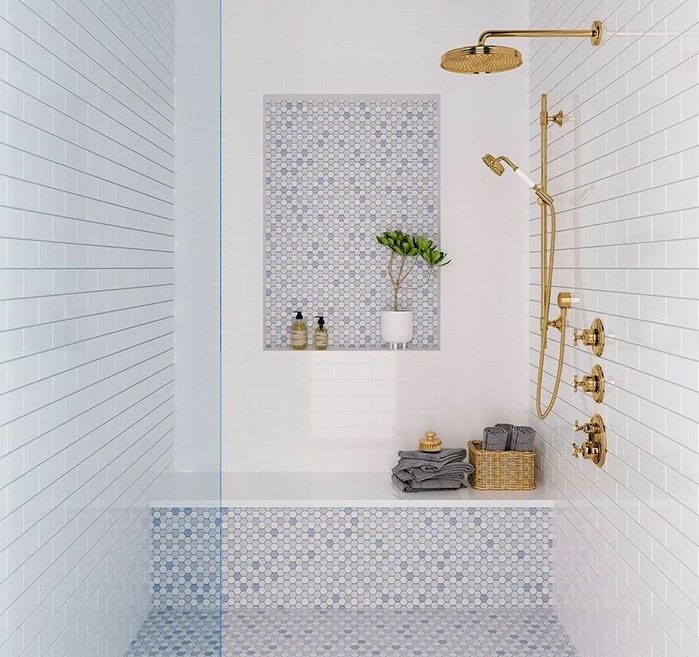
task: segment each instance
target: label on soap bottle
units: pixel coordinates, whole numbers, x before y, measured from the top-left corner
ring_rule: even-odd
[[[292,348],[304,348],[307,346],[308,336],[307,329],[293,329],[291,337],[291,344]]]
[[[327,348],[328,344],[328,332],[324,330],[325,331],[316,330],[314,334],[314,344],[316,349],[323,349]]]

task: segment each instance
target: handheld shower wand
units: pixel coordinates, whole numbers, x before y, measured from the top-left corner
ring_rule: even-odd
[[[537,184],[509,158],[503,155],[496,157],[488,153],[483,156],[483,161],[498,177],[505,173],[505,165],[509,166],[522,181],[536,194],[541,206],[541,252],[540,270],[541,276],[540,343],[536,395],[536,410],[539,418],[544,419],[551,412],[558,395],[561,380],[565,349],[565,330],[568,310],[574,301],[569,292],[560,292],[556,301],[560,311],[559,317],[551,322],[549,316],[552,290],[556,237],[556,213],[554,200],[546,190],[546,152],[547,142],[546,131],[550,122],[561,123],[562,113],[552,117],[548,115],[546,95],[541,97],[542,111],[541,117],[542,131],[541,167],[542,177],[542,184]],[[557,369],[554,385],[549,402],[544,408],[541,401],[544,369],[549,327],[560,331],[560,336]]]
[[[505,162],[514,172],[529,188],[533,190],[539,199],[555,212],[553,198],[547,193],[537,184],[520,168],[505,156],[495,157],[488,153],[482,157],[483,162],[494,172],[499,176],[503,175],[505,169],[501,163]]]

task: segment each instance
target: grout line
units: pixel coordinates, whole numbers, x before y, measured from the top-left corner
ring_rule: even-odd
[[[98,455],[101,450],[110,445],[116,440],[144,420],[148,419],[152,414],[174,400],[174,395],[170,395],[154,407],[142,414],[130,425],[116,434],[82,459],[56,477],[35,494],[25,500],[16,508],[8,512],[4,517],[6,518],[22,510],[24,506],[61,480],[65,476]],[[137,446],[139,441],[137,439],[98,470],[88,479],[58,502],[52,500],[52,506],[46,513],[29,526],[24,527],[21,533],[17,535],[2,548],[5,550],[33,528],[38,526],[42,521],[76,494],[102,472],[119,459],[124,453]],[[144,400],[150,400],[161,390],[173,382],[169,382],[150,392],[136,403],[121,411],[109,419],[76,439],[59,450],[58,454],[66,451],[112,421]],[[148,433],[167,420],[174,417],[174,408],[144,432]],[[60,529],[45,540],[32,554],[37,552],[60,533]],[[56,455],[50,455],[35,467],[40,467]],[[24,563],[20,563],[9,575],[13,574],[23,567]],[[17,481],[22,477],[18,477],[7,485]],[[67,520],[64,525],[68,524],[71,520]]]
[[[126,24],[119,14],[114,9],[112,3],[107,0],[101,0],[99,7],[106,8],[123,27],[129,37],[134,39],[143,46],[144,50],[165,70],[169,77],[174,78],[174,57],[168,50],[164,49],[160,43],[155,39],[153,41],[166,57],[172,65],[171,67],[166,65],[160,58],[141,38],[137,31],[132,29],[132,27]],[[106,27],[106,25],[98,13],[94,13],[85,0],[79,0],[80,4],[93,16]],[[58,0],[52,0],[56,6]],[[146,30],[146,34],[150,33]],[[125,43],[125,47],[129,47]],[[124,6],[123,0],[121,3]]]
[[[590,523],[585,514],[579,511],[574,501],[570,499],[564,492],[559,490],[560,494],[565,498],[570,508],[574,510],[575,514],[581,518],[590,528],[590,533],[601,536],[599,529]],[[605,544],[635,573],[643,579],[640,569],[627,562],[615,546],[602,537]],[[652,617],[652,611],[647,609],[641,602],[631,591],[625,580],[618,576],[618,579],[629,593],[636,601],[639,606],[644,608],[648,615]],[[599,579],[605,589],[617,602],[617,607],[623,609],[625,608],[619,601],[613,589],[609,586],[604,578]],[[576,531],[579,537],[578,544],[587,546],[588,542],[584,534],[577,529],[574,522],[567,518],[569,526]],[[596,572],[597,568],[596,564],[590,563],[580,551],[578,552],[583,560],[584,559],[589,572]],[[598,497],[603,498],[607,497],[605,493],[592,481],[586,478],[588,485],[593,486],[598,490]],[[580,498],[588,499],[589,496],[575,486],[572,480],[569,485],[574,486]],[[646,640],[652,645],[655,646],[654,642],[650,640],[640,625],[637,626],[640,632],[646,636]],[[677,615],[671,610],[669,605],[666,605],[671,612],[684,627],[689,629]],[[583,573],[580,574],[581,579],[588,581]],[[545,425],[552,433],[556,434],[556,431]],[[643,554],[642,550],[634,544],[639,553]],[[596,513],[600,513],[599,509],[593,505]],[[633,541],[626,536],[625,537],[633,545]],[[556,467],[552,466],[553,471],[558,471]],[[621,533],[621,531],[614,527],[615,531]],[[653,590],[649,585],[649,589],[655,594]],[[682,593],[686,598],[687,596],[683,591]],[[635,523],[640,525],[640,523],[634,520]],[[621,507],[615,503],[616,506],[621,509]],[[575,560],[574,564],[579,563]],[[577,568],[578,565],[573,566]],[[666,640],[668,638],[666,634]]]
[[[119,245],[103,244],[95,242],[79,242],[53,239],[25,237],[5,236],[0,236],[9,242],[13,241],[28,242],[37,242],[45,244],[54,244],[89,248],[114,249],[154,253],[174,254],[174,249],[160,249],[123,245]],[[121,270],[144,269],[168,269],[173,267],[136,267],[129,265],[123,265],[119,267],[9,267],[3,266],[3,270],[7,270],[20,269],[24,270],[77,269],[110,269]]]
[[[10,205],[4,203],[3,208],[19,212],[32,214],[46,217],[64,219],[81,223],[103,227],[114,228],[126,231],[131,231],[160,236],[169,238],[174,241],[174,233],[166,233],[140,228],[105,222],[84,218],[84,219],[67,215],[64,215],[53,212],[48,212],[36,209],[28,209]],[[7,239],[14,239],[14,237],[7,235],[0,236]],[[3,175],[0,174],[0,181]],[[164,221],[171,221],[166,219]]]
[[[127,43],[108,25],[107,25],[99,14],[94,12],[90,6],[83,0],[79,0],[80,3],[95,21],[99,23],[122,44],[122,46],[132,54],[144,68],[150,72],[158,81],[170,91],[174,93],[174,83],[171,87],[165,79],[160,76],[145,60],[140,57],[135,49]],[[161,67],[169,80],[174,80],[174,72],[162,63],[155,54],[140,38],[137,34],[129,30],[118,15],[114,12],[109,2],[103,2],[100,6],[105,7],[109,10],[117,21],[128,31],[128,35],[140,43],[143,47]],[[64,10],[56,0],[52,0],[54,6],[61,10],[70,20],[79,25],[79,23],[69,14]]]
[[[627,141],[624,145],[614,149],[609,149],[602,155],[583,161],[568,169],[550,177],[548,182],[563,178],[568,175],[574,174],[584,167],[599,163],[611,155],[617,155],[634,146],[640,146],[647,139],[665,134],[671,129],[681,126],[683,123],[692,121],[698,117],[699,113],[681,119],[675,123],[669,124],[660,130],[648,134],[633,141]],[[689,153],[696,149],[696,144],[685,148],[681,148],[633,165],[629,165],[624,169],[590,181],[582,185],[557,192],[557,195],[599,183],[610,178],[644,166],[651,165],[668,158],[685,153]],[[652,112],[665,103],[681,96],[690,89],[680,92],[649,108],[640,112],[630,119],[624,120],[624,125],[648,112]],[[578,145],[551,159],[549,164],[574,154],[581,149]],[[617,124],[615,127],[599,134],[600,137],[608,134],[622,126]],[[538,148],[532,156],[536,156],[539,152]]]
[[[108,292],[116,292],[138,290],[161,287],[173,287],[175,283],[154,283],[137,286],[130,286],[110,288],[94,289],[79,291],[32,295],[17,297],[12,297],[0,298],[0,301],[16,301],[32,299],[39,299],[87,294],[98,294]]]
[[[29,411],[25,411],[5,422],[0,423],[0,428],[9,426],[26,417],[34,414],[51,406],[98,385],[102,384],[109,379],[127,372],[150,361],[152,361],[170,352],[174,351],[174,347],[170,347],[162,351],[152,355],[125,368],[95,381],[89,384],[75,390],[66,395],[59,397]],[[170,368],[174,367],[173,363],[169,363],[162,368],[131,385],[121,390],[110,398],[115,397],[132,388],[146,380]],[[65,425],[67,421],[58,424],[55,428]],[[77,417],[83,413],[79,413]]]
[[[39,104],[64,117],[73,122],[78,126],[81,126],[102,137],[118,147],[122,148],[145,161],[149,162],[170,174],[174,174],[174,169],[167,168],[162,164],[140,152],[135,150],[122,141],[118,141],[106,134],[98,130],[89,124],[48,103],[42,99],[15,85],[5,79],[0,79],[0,85],[4,85],[31,99]],[[46,134],[56,137],[65,143],[74,145],[84,151],[101,155],[97,152],[91,151],[78,143],[70,141],[64,137],[58,137],[55,133],[36,127]],[[158,149],[161,150],[156,144],[117,121],[116,122],[138,138]],[[19,119],[13,115],[2,111],[8,115],[29,125],[35,126],[24,119]],[[115,120],[97,108],[93,108],[111,120]],[[164,151],[162,152],[172,159],[172,155]]]
[[[89,102],[72,90],[66,87],[62,87],[66,92],[83,104],[105,116],[133,134],[136,135],[170,157],[174,157],[174,153],[169,151],[152,141],[147,137],[98,107]],[[42,72],[22,60],[12,53],[0,47],[0,52],[4,52],[8,56],[27,69],[34,72],[39,78],[52,82],[51,78]],[[164,136],[168,141],[173,142],[174,135],[169,135],[161,130],[141,116],[137,114],[130,108],[126,108],[154,130]],[[23,94],[25,92],[20,89]]]
[[[166,332],[133,344],[80,363],[43,377],[38,377],[27,383],[11,388],[5,389],[0,393],[0,397],[6,394],[27,388],[44,381],[48,381],[57,376],[61,376],[69,372],[77,370],[88,365],[97,363],[103,360],[132,350],[168,336],[174,336],[174,329]],[[118,334],[124,334],[134,329],[141,328],[147,325],[165,321],[169,318],[163,318],[131,326],[88,338],[38,352],[35,352],[5,360],[3,364],[16,362],[26,359],[75,346],[87,342]],[[0,485],[0,491],[4,487]]]
[[[54,191],[72,197],[95,202],[95,203],[117,208],[142,215],[144,215],[165,221],[174,222],[173,218],[139,208],[124,205],[93,196],[82,194],[43,183],[32,181],[25,178],[12,175],[4,172],[2,176],[8,180],[34,185],[38,188]],[[20,208],[25,211],[33,212],[33,208]],[[173,202],[164,202],[171,208],[173,207]]]
[[[613,406],[609,406],[615,412],[624,417],[637,423],[656,434],[668,440],[681,448],[690,452],[699,453],[699,449],[693,449],[679,442],[673,438],[643,422],[637,418],[629,416],[623,411]],[[628,395],[647,402],[656,406],[665,412],[669,412],[679,416],[680,414],[673,410],[647,399],[616,383],[613,388],[621,390]],[[694,481],[693,479],[680,470],[660,459],[651,452],[648,452],[640,447],[636,449],[644,452],[663,464],[664,467],[675,472],[685,478]],[[537,354],[537,358],[529,361],[530,367],[536,369],[538,360],[538,350],[534,347],[529,347],[529,353],[533,352]],[[575,365],[564,362],[563,364],[571,369],[581,372],[585,371]],[[548,375],[551,379],[555,379],[555,373],[551,370],[544,369],[544,373]],[[576,408],[568,401],[559,397],[559,399],[572,408]],[[617,434],[624,440],[633,446],[632,442],[620,434]],[[684,507],[689,508],[685,503],[675,500]],[[675,497],[664,488],[662,489],[671,497]],[[553,356],[546,355],[553,362]],[[530,383],[535,383],[537,382],[529,378]],[[552,391],[544,387],[548,393]],[[565,382],[568,387],[571,387],[569,383]],[[648,374],[649,378],[654,375]],[[697,513],[695,510],[691,513]]]
[[[129,411],[145,401],[153,398],[163,389],[174,384],[174,379],[168,379],[167,381],[156,388],[146,393],[145,395],[100,423],[84,434],[80,435],[76,439],[59,450],[56,453],[63,451],[76,444],[97,430],[107,426],[111,422]],[[4,453],[3,457],[7,456],[50,434],[51,432],[76,420],[82,415],[98,407],[107,401],[111,401],[124,391],[120,391],[114,395],[75,416],[44,432],[36,436],[19,446]],[[146,377],[142,382],[152,377]],[[16,538],[8,544],[12,544]],[[47,460],[52,457],[47,457]],[[129,386],[132,388],[136,386]]]
[[[168,447],[160,453],[161,454],[152,461],[145,471],[139,475],[135,481],[129,484],[125,492],[132,488],[136,482],[148,472],[151,467],[157,463],[170,448]],[[107,536],[112,527],[117,526],[118,521],[123,517],[130,512],[132,507],[130,506],[117,518],[115,522],[102,533],[93,547],[99,545],[100,540]],[[88,550],[68,573],[62,577],[59,583],[67,580],[68,576],[78,568],[80,564],[92,550]],[[119,498],[110,504],[100,516],[88,526],[88,529],[93,526],[99,521],[106,512],[114,506],[117,500],[123,497],[123,493]],[[83,575],[83,580],[88,580],[89,576],[98,569],[104,560],[100,559],[87,575]],[[143,456],[149,452],[171,433],[171,429],[146,451]],[[101,583],[109,579],[111,573],[107,573],[100,581],[94,584],[94,590],[99,590]],[[70,599],[80,590],[76,588],[70,596],[60,605],[59,610],[67,606]],[[81,609],[90,603],[89,597],[73,615],[77,617]],[[19,626],[12,634],[8,636],[8,640],[18,631],[23,630],[23,626]],[[52,618],[56,618],[57,610],[53,610]],[[56,638],[48,647],[53,646],[59,638]],[[18,656],[21,657],[26,654],[26,649]],[[76,539],[71,545],[75,544],[80,539]],[[121,475],[114,480],[117,481]],[[137,521],[133,521],[130,526]],[[74,645],[76,638],[72,645]]]
[[[0,329],[0,334],[34,328],[41,326],[54,325],[69,322],[77,322],[80,320],[109,314],[113,314],[155,306],[165,303],[171,303],[175,300],[171,298],[164,300],[129,306],[108,310],[90,313],[83,315],[79,315],[58,319],[48,320],[44,322],[38,322],[33,324],[17,326],[12,328]]]
[[[127,171],[135,174],[169,190],[174,191],[174,186],[151,176],[144,172],[130,167],[99,152],[81,145],[76,142],[64,137],[60,137],[55,133],[14,114],[3,110],[2,113],[16,121],[59,140],[64,144],[69,144],[84,153],[88,153],[97,157],[106,162],[111,163]],[[111,179],[104,179],[83,169],[79,169],[59,160],[54,160],[41,154],[41,149],[39,145],[32,152],[5,141],[0,143],[8,147],[20,152],[82,174],[111,182]],[[151,197],[170,203],[170,199],[163,199],[154,195]],[[50,108],[53,112],[53,106],[43,105]],[[123,187],[130,188],[117,183],[113,183]],[[114,141],[120,146],[124,145]]]
[[[41,36],[41,26],[46,25],[52,31],[83,55],[94,65],[103,71],[107,76],[121,86],[121,91],[131,94],[168,122],[172,123],[172,119],[166,116],[122,80],[88,52],[83,49],[79,45],[42,16],[23,0],[17,0],[30,12],[38,18]],[[73,24],[82,29],[83,33],[88,35],[112,59],[120,63],[128,73],[130,83],[133,78],[139,80],[145,89],[151,92],[172,111],[175,107],[157,92],[153,84],[145,81],[138,73],[127,65],[112,51],[108,49],[104,43],[99,43],[95,37],[81,24],[77,21],[73,20]],[[118,102],[122,102],[97,84],[90,78],[83,74],[65,59],[50,50],[44,44],[28,35],[2,17],[4,21],[20,34],[82,77],[90,83]],[[165,85],[169,92],[172,96],[175,90]],[[68,13],[64,12],[68,17],[72,19]],[[61,7],[54,2],[55,7]]]

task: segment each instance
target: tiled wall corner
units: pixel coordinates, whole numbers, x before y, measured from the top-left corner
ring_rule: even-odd
[[[559,245],[554,287],[573,290],[582,300],[571,316],[575,327],[588,326],[595,316],[602,317],[611,338],[601,359],[580,347],[568,347],[560,401],[545,422],[538,422],[540,462],[544,474],[558,488],[555,563],[557,609],[583,657],[689,657],[699,654],[699,303],[697,271],[699,267],[698,165],[699,145],[697,66],[699,4],[690,0],[613,0],[605,3],[532,0],[529,25],[547,28],[585,28],[595,19],[604,20],[605,36],[600,48],[578,39],[537,40],[530,49],[530,169],[538,174],[538,94],[548,92],[550,110],[567,112],[570,120],[550,131],[549,185],[559,210]],[[583,420],[600,411],[608,427],[609,457],[604,469],[570,458],[573,420]],[[533,398],[538,337],[538,211],[531,200],[531,394]],[[587,373],[598,362],[612,381],[602,406],[571,388],[572,375]],[[549,391],[556,361],[549,358],[544,383]]]
[[[220,259],[220,191],[221,187],[220,116],[220,10],[221,0],[173,0],[175,8],[175,52],[174,61],[176,85],[175,121],[176,143],[174,163],[176,199],[174,213],[176,226],[174,263],[175,301],[175,359],[178,365],[175,380],[175,430],[174,469],[216,472],[220,470]]]
[[[0,261],[0,393],[0,614],[0,655],[11,657],[110,656],[123,654],[148,611],[149,529],[148,489],[171,461],[173,420],[173,10],[170,0],[95,2],[0,1]]]

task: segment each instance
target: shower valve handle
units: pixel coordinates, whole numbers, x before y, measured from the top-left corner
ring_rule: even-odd
[[[601,366],[597,364],[592,369],[591,374],[585,374],[579,378],[576,374],[573,379],[573,390],[576,394],[579,389],[588,394],[598,403],[602,403],[605,392],[605,380],[604,373]]]
[[[575,458],[579,458],[581,456],[586,459],[593,459],[599,456],[600,450],[599,446],[593,440],[589,440],[579,445],[573,442],[572,446],[573,450],[572,454]]]
[[[584,375],[579,378],[575,375],[573,380],[573,384],[574,392],[578,393],[578,389],[581,389],[585,392],[592,392],[596,391],[597,387],[597,381],[596,377],[589,375]]]
[[[598,414],[594,414],[589,422],[581,423],[575,421],[575,431],[580,431],[587,434],[588,439],[579,445],[573,442],[573,451],[572,455],[577,458],[582,456],[583,458],[591,460],[595,465],[602,467],[606,461],[607,447],[606,429],[602,417]]]
[[[589,346],[595,344],[597,340],[595,332],[591,329],[575,329],[573,335],[575,343],[581,342],[585,345]]]
[[[574,344],[580,342],[584,345],[590,347],[593,353],[598,356],[602,356],[605,345],[605,330],[602,321],[597,317],[592,323],[590,328],[579,329],[575,329],[573,333]]]
[[[594,423],[588,422],[580,424],[576,419],[574,426],[574,430],[577,432],[582,432],[588,435],[593,435],[598,432],[598,427]]]

